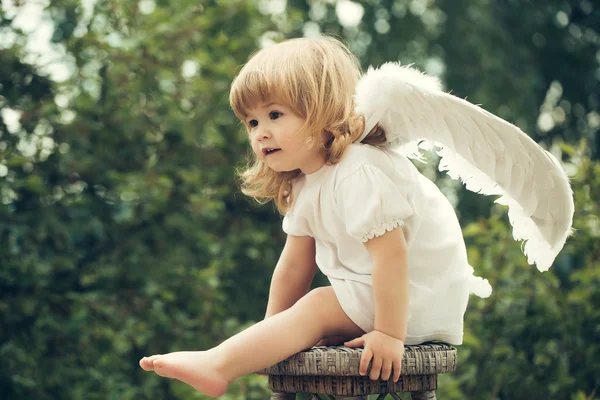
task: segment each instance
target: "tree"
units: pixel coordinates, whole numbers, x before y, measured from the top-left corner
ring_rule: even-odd
[[[142,373],[136,362],[141,356],[156,352],[212,346],[264,315],[270,275],[282,245],[281,219],[271,206],[257,207],[240,193],[233,174],[248,150],[245,135],[228,107],[228,86],[239,67],[262,42],[311,33],[315,27],[346,39],[366,66],[399,59],[440,75],[451,91],[523,127],[546,146],[561,150],[565,167],[572,171],[576,202],[576,233],[551,271],[541,275],[528,265],[510,236],[503,208],[491,207],[491,200],[466,193],[441,176],[436,181],[456,198],[473,266],[493,282],[497,293],[489,300],[473,301],[467,314],[465,345],[460,348],[459,372],[443,377],[440,390],[447,398],[570,398],[593,397],[599,385],[598,347],[593,340],[600,319],[596,310],[599,262],[597,189],[600,183],[598,156],[598,42],[599,10],[590,2],[547,1],[543,7],[524,1],[416,2],[383,0],[364,2],[362,22],[355,26],[342,26],[332,1],[289,1],[286,10],[269,8],[268,2],[163,0],[137,2],[60,0],[49,3],[45,9],[54,26],[52,40],[70,73],[67,80],[57,81],[32,59],[25,33],[11,25],[12,13],[6,6],[0,17],[3,41],[0,56],[0,225],[0,345],[0,392],[5,399],[188,398],[193,391],[186,386]],[[230,398],[265,398],[265,379],[252,376],[242,380],[230,391]]]

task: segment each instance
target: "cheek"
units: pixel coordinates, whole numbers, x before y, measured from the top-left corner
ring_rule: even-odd
[[[284,137],[279,140],[279,143],[285,145],[293,147],[306,147],[308,138],[304,135],[296,133],[295,133],[288,136]]]
[[[256,141],[253,141],[253,140],[249,138],[249,144],[253,152],[257,155],[259,154],[260,150]]]

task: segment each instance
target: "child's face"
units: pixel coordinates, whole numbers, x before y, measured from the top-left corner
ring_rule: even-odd
[[[278,172],[291,171],[298,169],[305,173],[311,173],[317,171],[325,162],[325,158],[320,149],[319,144],[314,144],[311,149],[307,143],[308,133],[301,130],[306,119],[296,114],[289,108],[280,104],[268,102],[248,111],[245,122],[249,128],[249,138],[251,146],[256,156],[272,169]]]

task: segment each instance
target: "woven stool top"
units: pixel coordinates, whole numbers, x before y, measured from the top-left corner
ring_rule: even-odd
[[[258,374],[275,375],[310,376],[359,376],[359,366],[363,348],[349,348],[341,346],[325,346],[323,347],[314,347],[308,350],[298,353],[279,363],[263,370],[257,372]],[[402,364],[402,375],[434,375],[455,371],[457,362],[457,352],[455,348],[444,344],[431,343],[427,344],[405,346],[405,352]]]

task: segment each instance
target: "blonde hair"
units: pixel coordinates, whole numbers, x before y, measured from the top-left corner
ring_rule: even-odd
[[[319,144],[324,154],[326,163],[332,165],[340,161],[349,145],[359,138],[364,129],[364,118],[354,112],[354,98],[355,88],[361,73],[359,62],[344,44],[330,36],[315,39],[301,38],[287,40],[259,51],[246,63],[232,83],[230,94],[230,103],[235,115],[244,122],[249,110],[261,103],[272,101],[285,105],[304,118],[309,146]],[[301,174],[300,170],[277,172],[266,166],[261,160],[254,156],[243,170],[237,171],[241,181],[242,192],[260,203],[265,203],[273,199],[280,213],[284,215],[291,203],[292,195],[291,181]],[[384,144],[385,133],[376,126],[363,142],[375,145]]]

